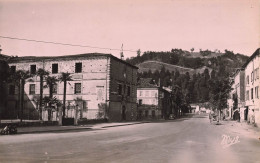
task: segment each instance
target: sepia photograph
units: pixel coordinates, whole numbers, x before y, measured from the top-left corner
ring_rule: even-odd
[[[0,0],[0,163],[39,163],[156,163],[260,163],[260,77],[260,0],[254,0],[73,0]]]

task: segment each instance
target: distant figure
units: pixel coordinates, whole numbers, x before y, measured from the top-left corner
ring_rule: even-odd
[[[210,111],[209,115],[210,125],[212,123],[213,117],[214,112],[212,111]]]

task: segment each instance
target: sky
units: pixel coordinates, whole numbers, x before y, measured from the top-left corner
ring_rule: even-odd
[[[249,56],[260,46],[260,0],[122,0],[36,0],[0,0],[0,43],[3,54],[18,56],[56,56],[98,52],[99,53],[109,53],[119,57],[122,48],[125,58],[137,55],[136,51],[140,48],[141,52],[150,51],[169,51],[174,48],[179,48],[190,51],[193,47],[196,51],[209,49],[213,51],[217,49],[223,52],[226,49]],[[8,39],[3,37],[7,37],[56,43],[61,43],[64,45],[39,42],[25,41],[14,39]],[[68,46],[71,45],[82,45],[80,46]]]

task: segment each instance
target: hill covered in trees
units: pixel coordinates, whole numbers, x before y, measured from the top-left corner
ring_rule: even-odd
[[[227,50],[223,53],[216,51],[205,50],[198,52],[194,52],[194,49],[191,49],[191,52],[185,51],[181,49],[172,49],[171,51],[165,52],[150,52],[152,51],[144,52],[142,56],[140,50],[137,53],[138,56],[126,59],[127,62],[139,67],[138,77],[143,78],[152,78],[154,82],[161,86],[175,88],[173,87],[178,87],[181,93],[183,103],[189,104],[190,103],[195,103],[210,102],[217,107],[225,108],[225,101],[228,95],[228,89],[230,91],[229,76],[233,73],[245,63],[248,57],[241,54],[235,54],[231,51]]]

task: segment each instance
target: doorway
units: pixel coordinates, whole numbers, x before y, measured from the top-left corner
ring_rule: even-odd
[[[125,121],[126,119],[126,107],[124,106],[122,106],[122,121]]]

